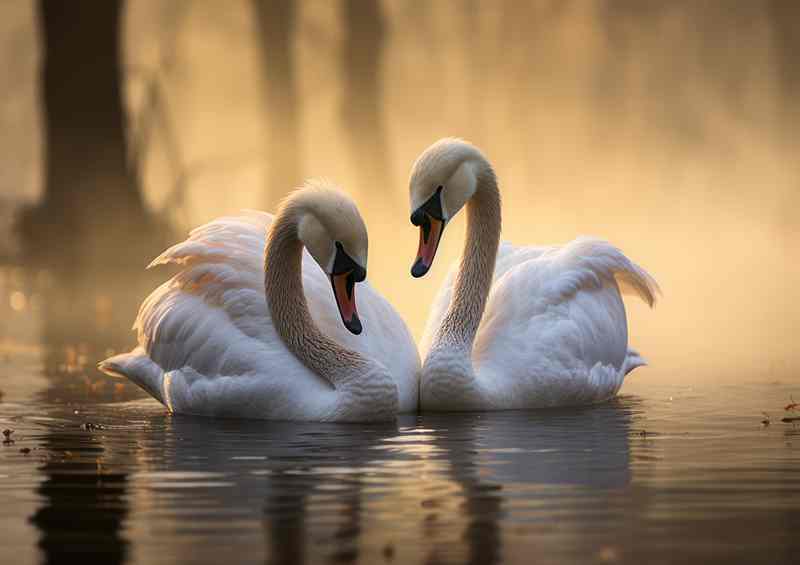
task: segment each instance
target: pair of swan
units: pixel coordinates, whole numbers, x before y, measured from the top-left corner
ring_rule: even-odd
[[[611,244],[583,237],[561,247],[518,247],[500,242],[501,218],[499,189],[491,165],[477,148],[461,140],[447,138],[427,148],[413,166],[410,183],[411,221],[420,228],[419,250],[411,274],[420,278],[430,269],[446,224],[466,205],[468,217],[467,240],[459,268],[452,271],[435,300],[421,345],[424,363],[405,324],[389,303],[366,281],[367,230],[353,201],[322,183],[311,183],[287,197],[275,216],[259,212],[220,218],[192,231],[188,239],[168,249],[151,264],[178,264],[180,271],[145,300],[136,319],[139,346],[131,352],[104,360],[98,367],[106,373],[128,377],[176,413],[289,420],[338,421],[377,421],[393,419],[398,412],[514,409],[594,403],[614,397],[627,373],[645,361],[628,347],[626,315],[619,289],[632,290],[652,306],[658,288],[655,281]]]

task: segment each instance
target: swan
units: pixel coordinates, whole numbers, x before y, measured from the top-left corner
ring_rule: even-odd
[[[250,210],[238,216],[221,217],[192,231],[187,239],[165,251],[149,265],[176,264],[180,271],[153,292],[141,305],[134,327],[138,334],[138,346],[132,352],[108,358],[97,367],[109,375],[125,376],[163,403],[171,412],[213,416],[306,421],[381,421],[394,419],[398,412],[417,411],[419,362],[418,350],[405,324],[389,303],[365,281],[368,243],[366,227],[354,203],[330,184],[315,180],[287,196],[275,215]],[[357,310],[354,284],[360,283]]]
[[[479,149],[465,141],[447,137],[428,147],[414,163],[410,177],[411,223],[420,228],[418,254],[411,270],[414,277],[423,277],[430,269],[445,226],[466,204],[467,216],[466,245],[459,265],[454,265],[435,299],[420,346],[424,361],[420,378],[420,410],[436,411],[520,409],[597,403],[615,396],[626,374],[646,361],[628,346],[627,324],[620,289],[632,291],[652,307],[659,289],[655,280],[610,243],[584,236],[562,246],[532,247],[500,243],[501,206],[497,180],[492,167]]]

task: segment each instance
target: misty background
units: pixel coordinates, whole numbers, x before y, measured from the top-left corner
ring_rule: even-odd
[[[479,145],[496,167],[503,198],[503,238],[518,244],[559,244],[584,233],[609,239],[655,276],[665,293],[654,311],[628,299],[631,342],[652,364],[632,378],[683,381],[798,380],[800,256],[800,134],[800,3],[790,1],[670,1],[626,0],[413,2],[354,0],[124,1],[59,3],[16,0],[0,3],[0,256],[6,267],[0,273],[0,341],[24,332],[45,334],[55,318],[74,326],[108,320],[91,332],[100,352],[68,354],[67,359],[103,354],[111,325],[125,334],[118,347],[132,347],[135,335],[127,332],[138,303],[166,272],[134,285],[132,279],[158,251],[204,221],[245,208],[273,209],[278,200],[309,175],[337,181],[357,201],[370,233],[369,279],[397,307],[418,339],[439,284],[463,247],[463,215],[449,228],[430,276],[418,281],[408,275],[419,236],[408,220],[407,176],[416,155],[441,136],[461,136]],[[51,289],[74,283],[67,306],[47,307],[30,283]],[[106,297],[114,285],[130,302]]]

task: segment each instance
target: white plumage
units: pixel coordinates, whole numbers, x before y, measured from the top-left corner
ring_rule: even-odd
[[[625,375],[646,361],[629,347],[626,315],[619,288],[634,294],[652,306],[656,299],[657,283],[645,271],[627,259],[621,251],[605,241],[589,238],[580,238],[563,246],[536,247],[514,246],[505,242],[500,245],[487,304],[474,343],[470,368],[458,351],[438,351],[426,361],[423,377],[423,407],[445,409],[460,407],[457,387],[448,378],[448,365],[461,367],[463,371],[473,371],[481,398],[481,409],[532,408],[595,403],[613,397],[621,387]],[[434,300],[421,343],[421,354],[425,359],[452,299],[453,287],[459,264],[455,263]]]
[[[396,384],[393,413],[360,417],[359,412],[336,410],[335,394],[343,394],[301,362],[284,344],[272,321],[264,290],[265,237],[273,218],[269,213],[247,212],[240,216],[222,217],[192,231],[189,238],[165,251],[150,265],[179,264],[180,271],[151,294],[142,305],[135,323],[139,346],[131,352],[104,361],[99,367],[108,373],[127,376],[174,412],[215,416],[296,420],[340,420],[385,419],[398,411],[413,411],[417,408],[419,360],[415,345],[400,315],[366,282],[358,285],[357,302],[364,328],[362,335],[353,335],[343,326],[328,277],[304,248],[302,260],[302,284],[311,317],[321,332],[339,344],[373,361],[367,372],[390,373]],[[367,374],[358,376],[369,383],[371,376]]]

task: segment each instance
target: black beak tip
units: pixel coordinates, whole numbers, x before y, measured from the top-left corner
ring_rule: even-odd
[[[349,322],[345,322],[346,327],[352,334],[358,335],[362,333],[363,327],[358,316],[354,314],[353,318]]]
[[[411,272],[412,277],[416,278],[420,278],[424,276],[429,271],[429,267],[424,265],[422,258],[417,258],[417,259],[412,267]]]

